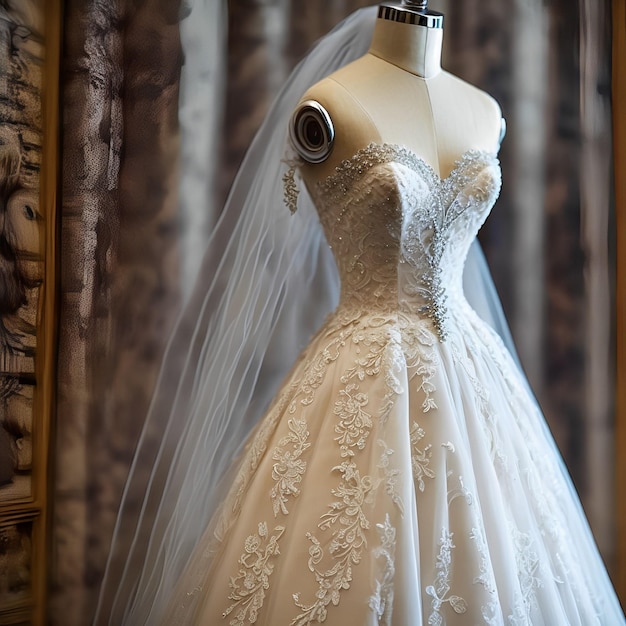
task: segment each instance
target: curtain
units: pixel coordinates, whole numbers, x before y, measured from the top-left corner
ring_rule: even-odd
[[[89,623],[124,480],[148,404],[164,343],[173,321],[179,298],[179,253],[176,206],[178,121],[177,110],[181,54],[177,3],[154,0],[134,1],[81,2],[69,0],[65,6],[63,77],[63,122],[60,315],[57,424],[55,463],[51,621],[62,625]]]

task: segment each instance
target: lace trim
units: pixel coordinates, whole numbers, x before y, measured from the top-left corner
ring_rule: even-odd
[[[388,143],[381,144],[373,142],[359,150],[351,157],[342,161],[336,168],[334,172],[318,183],[318,189],[322,192],[333,194],[339,193],[344,194],[350,190],[353,184],[361,178],[374,166],[392,162],[402,164],[422,175],[431,188],[444,181],[448,181],[448,188],[454,188],[467,165],[473,163],[479,158],[486,164],[498,164],[498,158],[495,153],[477,149],[471,149],[467,151],[456,160],[450,173],[442,179],[434,168],[412,150],[398,144]]]

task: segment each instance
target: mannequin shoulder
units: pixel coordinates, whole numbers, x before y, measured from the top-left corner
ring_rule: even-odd
[[[481,131],[489,139],[489,143],[498,148],[506,132],[506,123],[500,105],[493,96],[469,83],[453,75],[446,72],[446,78],[450,87],[450,94],[454,96],[457,102],[462,102],[468,114],[475,123],[480,122]]]
[[[361,147],[376,139],[378,134],[374,125],[354,93],[333,75],[308,88],[292,114],[289,124],[289,132],[293,147],[306,163],[320,163],[333,155],[333,161],[351,157],[354,153],[355,147]]]

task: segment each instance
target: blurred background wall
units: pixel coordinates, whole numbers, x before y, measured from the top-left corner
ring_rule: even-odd
[[[65,0],[62,70],[62,196],[58,404],[54,466],[50,623],[67,626],[90,623],[124,481],[148,405],[169,330],[189,288],[201,250],[246,149],[279,86],[312,43],[355,9],[372,3],[364,0],[234,0],[215,3],[203,26],[213,47],[205,54],[183,53],[192,25],[185,23],[186,3],[175,0]],[[509,128],[501,151],[504,185],[501,198],[481,235],[525,368],[572,474],[609,567],[614,555],[612,427],[614,385],[612,340],[613,218],[610,201],[609,18],[607,0],[432,0],[431,8],[445,12],[444,68],[491,93],[500,103]],[[177,155],[181,133],[192,132],[199,115],[210,127],[204,153]],[[176,209],[181,180],[210,201],[185,216]],[[181,84],[181,68],[199,57],[207,65],[201,86]],[[183,89],[197,89],[201,106],[178,117],[178,97]]]

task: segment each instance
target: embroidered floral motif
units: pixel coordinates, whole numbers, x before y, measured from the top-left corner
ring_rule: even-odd
[[[396,530],[390,522],[389,516],[387,513],[384,523],[376,525],[381,544],[373,550],[373,558],[383,561],[382,572],[375,582],[375,589],[369,601],[369,606],[376,616],[379,625],[390,626],[392,617],[394,590],[393,582],[395,571]]]
[[[340,391],[340,399],[335,402],[334,414],[340,417],[335,429],[337,436],[334,440],[340,443],[341,457],[354,456],[353,447],[361,451],[364,447],[372,425],[371,416],[363,409],[369,402],[367,394],[358,392],[358,385],[350,384]]]
[[[455,546],[452,540],[454,535],[447,529],[443,527],[439,545],[439,553],[436,560],[437,575],[434,584],[426,587],[426,594],[432,597],[432,611],[429,617],[428,622],[429,626],[443,626],[445,623],[444,619],[440,612],[443,605],[448,603],[456,614],[462,614],[466,612],[468,607],[466,600],[457,595],[448,595],[451,589],[450,585],[451,567],[452,560],[451,553]]]
[[[258,524],[258,532],[247,537],[244,544],[244,551],[239,560],[241,567],[237,575],[231,578],[229,585],[232,591],[227,598],[234,601],[223,613],[224,619],[236,610],[234,616],[228,623],[232,626],[243,626],[244,622],[252,623],[256,622],[258,611],[262,607],[266,592],[269,588],[269,579],[275,567],[269,559],[279,554],[278,541],[286,529],[282,526],[276,526],[270,536],[265,521]]]
[[[485,590],[488,595],[489,601],[481,607],[481,613],[487,626],[499,626],[502,621],[502,616],[492,569],[488,557],[488,551],[483,529],[473,527],[469,534],[470,539],[474,541],[479,558],[479,574],[473,578],[474,584],[480,584]]]
[[[319,586],[312,604],[306,604],[301,600],[299,593],[294,594],[295,604],[302,612],[290,622],[292,626],[303,626],[315,622],[323,622],[327,616],[327,608],[329,604],[338,605],[341,590],[349,589],[353,574],[353,567],[360,563],[363,551],[367,546],[366,532],[371,526],[363,510],[363,505],[368,501],[375,486],[369,476],[361,476],[355,463],[351,459],[332,469],[341,473],[342,479],[337,487],[330,492],[337,498],[322,517],[318,527],[322,530],[334,529],[328,550],[333,559],[332,566],[324,571],[318,567],[324,558],[324,550],[317,538],[308,532],[307,537],[311,542],[308,565]]]
[[[378,466],[382,471],[385,481],[385,493],[390,497],[392,502],[396,505],[401,515],[404,515],[404,505],[400,496],[397,490],[398,480],[400,474],[400,470],[396,468],[391,468],[391,458],[394,453],[394,451],[388,447],[384,440],[379,439],[378,444],[383,450]]]
[[[438,408],[434,396],[436,388],[433,382],[436,372],[437,359],[434,348],[435,340],[431,332],[424,327],[425,322],[417,323],[413,322],[403,333],[403,349],[406,356],[406,365],[411,368],[411,378],[418,376],[420,381],[417,391],[423,393],[424,397],[421,410],[425,413]]]
[[[424,492],[425,487],[424,476],[431,479],[435,478],[436,474],[429,466],[432,453],[432,447],[430,444],[421,450],[418,446],[419,442],[425,437],[425,432],[415,421],[410,432],[411,454],[412,469],[414,478],[420,491]]]
[[[309,432],[306,423],[303,419],[293,418],[288,420],[289,434],[282,438],[275,449],[272,458],[277,462],[273,465],[272,478],[276,483],[270,493],[273,505],[274,517],[280,512],[285,515],[289,513],[286,505],[288,497],[300,495],[298,486],[302,479],[306,470],[307,464],[301,457],[304,451],[312,445],[308,441]],[[293,444],[293,450],[285,450],[289,444]]]
[[[520,531],[511,524],[510,530],[515,549],[515,555],[522,597],[520,602],[516,603],[513,613],[508,617],[509,623],[516,626],[519,623],[531,623],[531,613],[532,607],[535,602],[535,590],[542,586],[540,578],[536,576],[539,568],[539,559],[536,552],[533,549],[533,542],[529,535]]]

